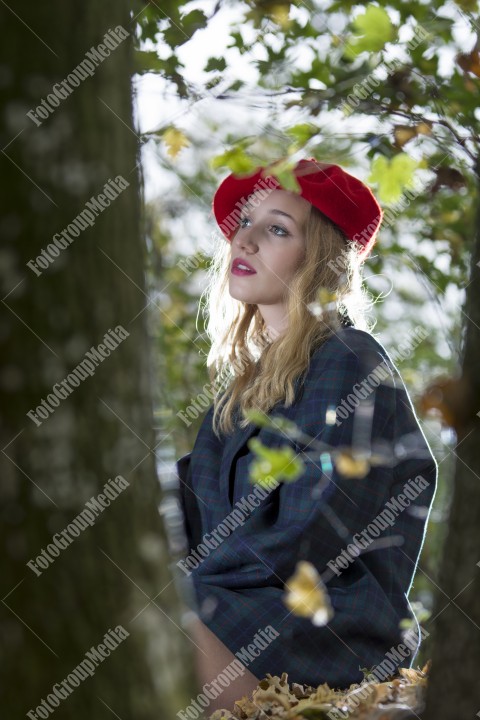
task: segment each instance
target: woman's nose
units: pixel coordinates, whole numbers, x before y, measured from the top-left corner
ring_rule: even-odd
[[[256,239],[256,230],[251,226],[248,227],[244,227],[239,229],[236,234],[233,240],[237,244],[240,249],[247,248],[251,251],[255,251],[259,248]]]

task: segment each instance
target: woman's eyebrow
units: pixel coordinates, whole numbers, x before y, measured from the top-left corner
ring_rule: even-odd
[[[284,211],[277,209],[272,209],[268,212],[280,215],[285,216],[291,219],[294,223],[298,225],[298,224],[295,218],[289,214]]]
[[[283,216],[290,218],[297,226],[298,224],[297,220],[293,217],[293,216],[286,212],[279,209],[271,209],[267,212]],[[251,211],[253,206],[249,206],[247,202],[241,209],[241,212]]]

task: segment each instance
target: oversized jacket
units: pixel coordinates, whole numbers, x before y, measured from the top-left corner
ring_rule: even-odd
[[[411,667],[423,637],[408,600],[436,489],[437,467],[401,377],[384,347],[371,334],[351,327],[342,328],[311,353],[308,371],[297,379],[295,401],[289,408],[278,402],[268,415],[282,415],[297,424],[304,432],[334,448],[369,443],[373,449],[383,449],[385,462],[373,465],[364,478],[345,477],[338,472],[330,454],[307,455],[308,444],[251,423],[242,430],[236,422],[234,433],[217,438],[212,429],[213,404],[205,414],[192,451],[177,461],[186,536],[191,550],[198,548],[189,579],[200,618],[258,679],[287,671],[290,682],[345,688],[363,679],[361,668],[373,669],[389,658],[388,668]],[[229,533],[211,535],[255,487],[249,480],[249,468],[254,456],[246,442],[255,435],[271,449],[289,444],[305,463],[305,470],[296,482],[282,482]],[[293,574],[298,560],[310,561],[325,580],[334,615],[325,627],[314,625],[309,617],[298,617],[285,606],[285,584]],[[371,427],[361,411],[358,398],[369,394],[374,401]],[[371,544],[357,556],[344,551],[354,538],[370,539]],[[401,619],[410,619],[418,636],[406,646],[400,625]],[[381,524],[372,522],[388,507]],[[265,643],[267,625],[272,639]],[[335,563],[344,550],[342,562]]]

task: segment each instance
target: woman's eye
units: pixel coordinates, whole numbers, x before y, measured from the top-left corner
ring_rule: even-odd
[[[276,225],[272,225],[271,228],[275,235],[282,236],[286,236],[290,234],[286,228]]]
[[[272,225],[267,228],[276,236],[282,237],[290,235],[290,233],[285,227],[277,225]],[[251,224],[251,219],[247,216],[239,218],[239,227],[244,229],[247,225]]]

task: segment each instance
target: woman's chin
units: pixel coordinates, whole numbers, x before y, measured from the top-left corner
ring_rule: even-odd
[[[247,288],[239,288],[235,282],[230,281],[229,286],[229,293],[231,297],[237,300],[249,303],[256,302],[252,298],[253,296],[251,292],[249,292]]]

